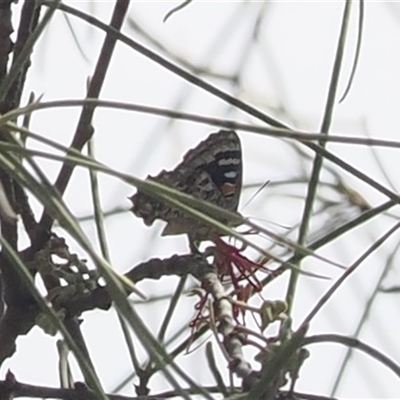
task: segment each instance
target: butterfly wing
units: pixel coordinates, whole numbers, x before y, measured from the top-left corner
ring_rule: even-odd
[[[172,171],[163,171],[158,175],[154,177],[149,176],[147,179],[159,182],[197,198],[210,202],[230,211],[237,211],[242,183],[242,161],[240,141],[235,131],[222,130],[212,134],[193,149],[187,152],[180,164]],[[142,192],[138,191],[131,199],[133,205],[132,209],[133,213],[144,220],[145,224],[150,225],[157,219],[161,219],[167,222],[163,235],[172,235],[184,233],[195,234],[201,238],[209,236],[210,229],[178,210]]]

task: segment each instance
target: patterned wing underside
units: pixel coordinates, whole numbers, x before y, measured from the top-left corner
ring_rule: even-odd
[[[180,164],[172,171],[163,171],[155,177],[148,176],[147,179],[159,182],[197,198],[207,201],[230,211],[237,211],[242,181],[242,163],[240,142],[237,134],[233,131],[222,130],[212,134],[193,149],[187,152]],[[204,240],[215,234],[210,227],[172,207],[138,190],[135,195],[130,198],[133,204],[132,210],[135,215],[143,219],[146,225],[151,225],[156,218],[168,222],[162,234],[162,236],[186,233],[200,240]],[[229,225],[229,221],[220,221],[225,223]]]

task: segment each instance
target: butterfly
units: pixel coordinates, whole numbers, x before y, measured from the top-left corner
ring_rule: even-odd
[[[185,154],[182,162],[171,171],[162,171],[156,176],[149,176],[145,179],[163,184],[199,199],[206,201],[232,212],[237,212],[242,183],[242,162],[241,145],[238,135],[233,130],[220,130],[219,132],[213,133],[207,138]],[[167,222],[161,236],[184,234],[188,234],[191,238],[199,241],[210,239],[219,235],[212,227],[157,199],[139,190],[130,199],[133,204],[131,211],[137,216],[143,219],[144,223],[150,227],[156,218]],[[224,224],[232,226],[229,221],[221,220]]]

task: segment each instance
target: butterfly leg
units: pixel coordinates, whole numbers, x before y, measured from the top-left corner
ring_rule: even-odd
[[[192,254],[194,255],[199,254],[201,253],[199,249],[200,241],[190,234],[188,234],[189,247]]]

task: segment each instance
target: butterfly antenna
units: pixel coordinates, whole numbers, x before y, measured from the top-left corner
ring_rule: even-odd
[[[244,210],[255,198],[270,182],[270,180],[268,180],[262,184],[257,190],[244,205],[242,210]]]
[[[250,217],[252,221],[256,221],[268,224],[286,230],[292,229],[290,226],[282,224],[272,221],[268,220],[264,218],[255,217],[252,216],[247,218],[250,219]]]

